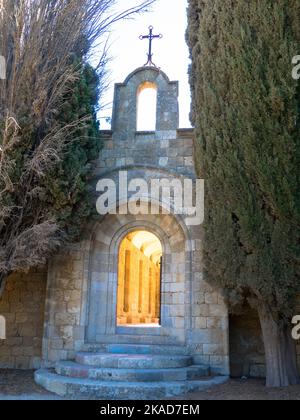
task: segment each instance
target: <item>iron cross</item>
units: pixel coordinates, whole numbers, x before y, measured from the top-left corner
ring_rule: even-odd
[[[149,34],[147,35],[142,35],[138,38],[141,40],[148,39],[149,41],[149,45],[148,60],[145,66],[152,66],[156,67],[152,60],[153,55],[152,50],[152,43],[154,39],[160,39],[164,36],[162,34],[156,35],[153,34],[153,26],[150,26],[149,29]]]

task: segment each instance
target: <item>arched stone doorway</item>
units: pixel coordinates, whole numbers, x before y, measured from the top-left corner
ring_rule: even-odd
[[[191,245],[184,229],[174,215],[149,215],[145,216],[119,215],[109,215],[96,227],[89,260],[89,270],[90,276],[87,327],[87,339],[88,343],[122,342],[124,336],[138,342],[138,336],[143,335],[143,343],[186,343],[187,328],[191,325]],[[123,284],[119,290],[119,266],[120,250],[126,251],[126,246],[122,248],[122,244],[130,242],[128,238],[137,242],[135,248],[142,247],[143,241],[137,232],[146,232],[156,239],[161,245],[161,249],[153,253],[153,262],[163,254],[162,264],[160,268],[161,276],[161,283],[150,293],[159,297],[151,300],[149,306],[149,278],[145,277],[146,286],[144,290],[145,295],[142,301],[142,311],[151,306],[151,313],[144,319],[138,319],[130,316],[130,312],[134,304],[135,314],[138,309],[138,293],[134,292],[133,300],[124,299],[125,288]],[[128,311],[125,315],[129,316],[124,318],[124,309]],[[120,313],[117,306],[121,306]],[[125,256],[123,252],[123,264]]]
[[[128,234],[121,243],[119,252],[117,316],[117,325],[136,326],[145,326],[154,327],[160,325],[161,309],[161,276],[162,246],[158,237],[149,231],[142,230],[138,230]]]

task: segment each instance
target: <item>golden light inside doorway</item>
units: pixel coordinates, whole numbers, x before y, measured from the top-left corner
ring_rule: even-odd
[[[162,246],[160,240],[151,232],[139,230],[128,234],[123,240],[120,247],[119,254],[118,283],[117,324],[120,326],[158,326],[160,323],[161,299],[161,274]]]

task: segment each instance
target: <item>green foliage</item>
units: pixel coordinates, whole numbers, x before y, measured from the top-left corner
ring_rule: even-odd
[[[292,78],[292,57],[299,54],[300,36],[300,5],[298,0],[189,0],[189,28],[187,36],[193,62],[190,74],[193,96],[192,118],[196,126],[197,140],[197,161],[199,173],[206,181],[205,263],[208,280],[225,288],[228,297],[233,306],[241,304],[247,299],[252,303],[264,302],[270,306],[275,317],[285,319],[290,316],[297,296],[300,292],[300,181],[300,84]]]
[[[78,238],[88,220],[94,213],[95,209],[89,184],[92,168],[91,162],[97,158],[101,147],[101,141],[99,127],[96,116],[98,101],[99,78],[96,71],[89,65],[78,59],[73,57],[72,64],[77,75],[76,79],[72,78],[66,91],[59,110],[48,123],[36,124],[36,120],[25,106],[19,111],[18,124],[22,129],[16,141],[7,154],[11,165],[9,173],[12,188],[7,188],[0,196],[0,244],[5,249],[7,238],[14,234],[15,227],[22,221],[22,231],[48,220],[55,224],[59,230],[61,238],[71,241]],[[48,165],[43,172],[43,176],[31,176],[28,184],[28,191],[24,191],[24,182],[27,166],[32,164],[33,151],[37,146],[41,138],[45,139],[48,135],[53,136],[52,130],[54,123],[58,128],[71,126],[65,134],[72,138],[65,143],[62,150],[59,154],[59,159],[55,165]],[[77,123],[80,119],[85,119],[81,125]],[[1,214],[4,209],[8,213]],[[20,97],[24,98],[24,91]],[[24,270],[28,266],[24,263]],[[73,122],[75,129],[71,128]],[[54,249],[56,244],[54,239]]]
[[[94,202],[91,197],[91,190],[89,184],[89,180],[91,173],[91,162],[97,159],[102,144],[96,114],[98,99],[98,90],[99,82],[98,77],[94,69],[89,64],[82,64],[76,59],[74,63],[79,72],[79,78],[71,88],[63,105],[59,118],[60,125],[64,126],[81,119],[87,116],[91,117],[89,122],[84,124],[84,128],[80,128],[74,132],[74,137],[76,141],[70,143],[64,154],[64,158],[57,166],[44,180],[44,186],[48,191],[43,205],[49,209],[49,212],[67,235],[69,239],[76,240],[82,231],[88,218],[94,214],[95,210]]]

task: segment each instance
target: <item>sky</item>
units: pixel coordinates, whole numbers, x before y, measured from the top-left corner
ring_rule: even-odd
[[[103,103],[110,103],[110,106],[100,112],[101,129],[109,129],[110,127],[105,121],[104,117],[111,117],[114,86],[115,83],[123,82],[130,73],[137,68],[142,66],[147,62],[148,40],[140,41],[139,36],[148,34],[150,25],[154,26],[154,34],[163,34],[163,39],[153,41],[153,62],[164,71],[171,80],[178,80],[180,92],[179,102],[180,108],[180,128],[187,128],[191,126],[189,120],[190,104],[191,100],[188,79],[189,53],[187,45],[185,41],[185,34],[187,26],[187,18],[186,14],[187,4],[187,0],[157,0],[156,4],[152,8],[152,12],[137,15],[134,19],[124,20],[114,25],[112,29],[109,42],[110,46],[109,53],[112,59],[109,64],[110,76],[109,74],[110,87],[103,99]],[[137,0],[126,0],[126,8],[133,4],[137,4]]]

